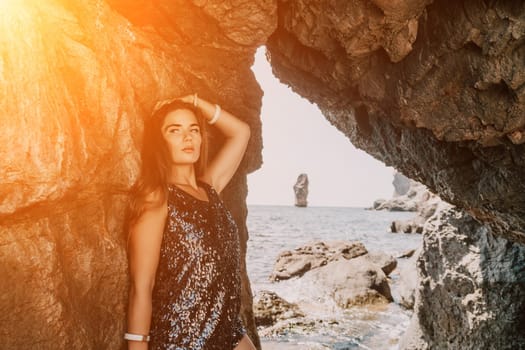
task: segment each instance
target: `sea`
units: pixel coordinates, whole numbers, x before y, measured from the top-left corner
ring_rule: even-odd
[[[355,307],[348,309],[340,309],[330,297],[317,290],[316,282],[305,276],[284,281],[274,282],[268,280],[279,252],[292,250],[309,242],[337,240],[361,241],[369,251],[382,251],[395,257],[411,249],[417,249],[422,243],[422,235],[414,234],[390,233],[390,226],[393,220],[405,220],[413,217],[416,213],[404,212],[374,211],[363,208],[339,207],[310,207],[249,205],[247,223],[249,235],[247,250],[247,268],[254,295],[263,290],[273,291],[288,302],[296,303],[305,315],[304,319],[279,328],[258,328],[263,350],[280,349],[284,350],[351,349],[397,349],[399,341],[408,326],[412,312],[401,307],[398,303],[397,283],[399,279],[399,270],[407,263],[407,259],[398,259],[398,268],[391,273],[389,282],[395,302],[382,306]]]

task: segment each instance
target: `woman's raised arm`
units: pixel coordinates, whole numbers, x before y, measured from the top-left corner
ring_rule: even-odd
[[[244,155],[250,136],[250,128],[248,124],[234,116],[230,113],[211,103],[194,95],[189,95],[180,99],[188,103],[192,103],[200,109],[208,122],[212,122],[215,127],[225,136],[225,141],[221,148],[216,155],[211,161],[201,179],[213,186],[215,190],[219,193],[224,189],[231,179],[238,167]]]

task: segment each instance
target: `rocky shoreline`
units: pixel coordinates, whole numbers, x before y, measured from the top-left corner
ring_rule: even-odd
[[[315,285],[320,297],[327,298],[336,306],[342,310],[358,307],[378,307],[393,302],[390,274],[397,268],[397,258],[381,252],[369,252],[361,242],[334,241],[317,241],[306,244],[291,251],[285,251],[280,253],[277,258],[270,279],[276,283],[281,281],[293,279],[306,281],[310,285]],[[337,317],[331,320],[319,320],[305,312],[299,305],[289,302],[274,292],[262,290],[254,298],[254,313],[257,326],[261,335],[277,335],[285,333],[290,328],[305,330],[314,327],[316,323],[334,324],[338,323]]]
[[[393,184],[395,189],[392,199],[379,199],[374,202],[370,210],[379,210],[398,211],[415,212],[414,218],[407,220],[399,220],[393,221],[390,228],[392,233],[415,233],[422,234],[424,226],[428,219],[436,213],[450,207],[448,203],[444,202],[440,197],[430,191],[427,187],[420,183],[410,179],[399,173],[395,173]]]
[[[279,253],[270,277],[274,284],[290,281],[308,282],[323,299],[332,302],[335,308],[352,312],[365,308],[372,310],[395,303],[407,310],[413,310],[412,318],[403,336],[396,341],[401,350],[439,349],[525,349],[525,333],[521,327],[525,322],[525,248],[493,234],[488,226],[479,223],[466,212],[450,205],[429,192],[424,186],[416,183],[403,195],[396,196],[396,209],[402,200],[412,201],[403,208],[417,208],[415,219],[409,221],[417,223],[418,230],[410,231],[423,234],[423,243],[419,249],[406,251],[394,257],[380,252],[369,252],[362,242],[338,241],[317,241]],[[261,292],[254,298],[254,312],[260,336],[270,339],[293,331],[307,333],[313,329],[341,327],[341,314],[334,313],[333,317],[320,318],[300,304],[287,301],[275,293]],[[285,344],[270,340],[263,343],[265,349],[300,349],[292,344]],[[383,209],[388,210],[388,201],[381,201]],[[320,345],[309,349],[325,349]]]
[[[435,349],[525,349],[525,333],[521,327],[525,322],[525,247],[493,234],[490,226],[481,224],[466,211],[452,206],[440,199],[420,183],[410,180],[405,194],[399,195],[388,201],[375,201],[374,209],[397,210],[401,208],[418,211],[414,219],[403,222],[393,221],[391,232],[423,233],[423,246],[410,258],[411,264],[401,275],[400,282],[406,287],[401,290],[399,304],[415,310],[409,327],[400,343],[400,350]]]

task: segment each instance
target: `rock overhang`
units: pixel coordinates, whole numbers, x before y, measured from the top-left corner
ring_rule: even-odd
[[[489,224],[496,233],[516,242],[525,243],[525,152],[525,4],[511,1],[480,2],[467,0],[458,2],[434,1],[400,1],[394,2],[366,1],[342,2],[299,0],[278,2],[278,28],[270,38],[267,46],[275,75],[297,92],[318,105],[328,120],[346,135],[358,147],[410,177],[423,183],[446,200],[465,209],[481,222]]]

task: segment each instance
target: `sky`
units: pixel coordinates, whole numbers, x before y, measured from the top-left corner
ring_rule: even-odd
[[[294,205],[295,199],[293,187],[300,173],[308,174],[309,184],[308,206],[370,207],[377,198],[391,198],[394,190],[392,183],[394,170],[362,151],[355,148],[347,137],[328,122],[317,107],[295,93],[288,86],[281,83],[274,76],[264,54],[265,48],[261,47],[257,52],[255,62],[252,68],[264,93],[261,112],[263,145],[263,164],[260,169],[248,175],[248,205]]]

